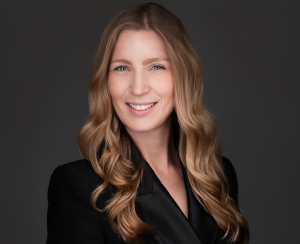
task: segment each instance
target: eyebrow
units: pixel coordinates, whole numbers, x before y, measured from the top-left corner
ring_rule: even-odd
[[[153,62],[162,61],[169,61],[168,59],[160,58],[150,58],[145,60],[141,63],[144,65],[146,65]],[[117,62],[126,64],[130,65],[132,64],[131,61],[124,59],[118,59],[110,62],[113,63]]]

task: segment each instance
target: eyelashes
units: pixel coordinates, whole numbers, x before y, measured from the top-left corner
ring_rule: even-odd
[[[122,65],[117,67],[113,70],[122,71],[127,71],[124,69],[128,69],[128,67],[126,66]],[[166,69],[165,68],[165,67],[161,65],[155,65],[151,67],[153,68],[151,69],[156,68],[154,70]]]
[[[125,70],[121,70],[119,69],[128,68],[125,66],[119,66],[114,69],[115,70],[119,71],[123,71]]]

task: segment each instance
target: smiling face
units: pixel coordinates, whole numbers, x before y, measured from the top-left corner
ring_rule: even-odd
[[[147,132],[159,129],[165,129],[169,126],[168,119],[174,108],[174,84],[171,69],[171,65],[168,58],[166,45],[160,36],[155,32],[151,30],[133,31],[135,30],[124,30],[119,35],[113,50],[109,67],[108,78],[108,85],[114,109],[119,118],[125,126],[128,132]]]

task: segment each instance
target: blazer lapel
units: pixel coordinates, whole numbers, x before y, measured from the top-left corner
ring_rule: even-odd
[[[203,207],[198,201],[194,195],[184,166],[183,167],[183,171],[184,179],[186,187],[188,204],[188,219],[200,240],[201,240],[202,244],[210,244],[223,243],[227,243],[219,240],[220,236],[220,232],[221,230],[216,222],[212,216],[205,211]]]
[[[143,179],[137,191],[136,204],[136,210],[141,220],[155,227],[156,227],[156,234],[153,238],[160,244],[168,244],[185,243],[202,244],[197,234],[192,226],[181,210],[157,177],[147,162],[145,161],[143,168]],[[142,161],[138,151],[132,143],[132,160],[138,164]],[[197,223],[196,219],[194,223]]]

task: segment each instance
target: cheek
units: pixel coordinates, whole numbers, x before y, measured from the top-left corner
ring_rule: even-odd
[[[174,82],[172,78],[172,76],[167,76],[169,77],[165,77],[164,82],[161,83],[163,84],[159,86],[157,90],[160,94],[161,97],[164,98],[165,101],[171,104],[174,100]]]
[[[122,90],[120,86],[118,84],[117,80],[110,78],[108,78],[108,87],[111,98],[114,105],[115,106],[122,97]]]

